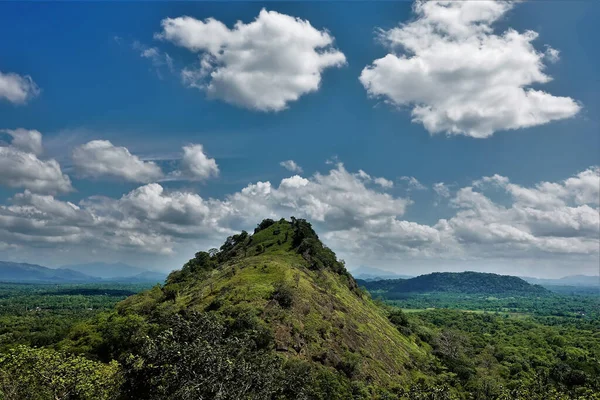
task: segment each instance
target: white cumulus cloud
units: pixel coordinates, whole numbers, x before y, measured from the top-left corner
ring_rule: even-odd
[[[539,35],[532,31],[518,32],[511,28],[498,35],[494,31],[493,24],[510,10],[515,1],[418,1],[414,4],[415,20],[386,31],[380,31],[380,39],[390,48],[390,53],[363,69],[359,79],[371,97],[381,98],[397,107],[410,107],[413,121],[422,124],[431,134],[444,132],[450,135],[465,135],[478,138],[490,137],[496,131],[524,128],[572,117],[579,112],[581,107],[573,98],[557,96],[529,87],[549,82],[552,78],[544,72],[544,61],[556,62],[560,53],[548,46],[545,52],[536,50],[532,43]]]
[[[170,41],[177,45],[201,54],[198,67],[185,69],[182,74],[185,83],[206,91],[208,95],[242,107],[262,111],[279,111],[285,109],[289,103],[298,100],[300,96],[319,90],[322,72],[327,68],[340,66],[346,63],[345,55],[333,47],[333,38],[327,31],[314,28],[308,21],[276,12],[263,9],[255,20],[247,24],[239,21],[231,29],[221,22],[212,18],[203,21],[187,16],[162,20],[162,32],[156,34],[157,38]]]
[[[405,212],[412,201],[383,192],[365,172],[350,172],[338,162],[329,171],[306,177],[295,175],[283,179],[278,183],[256,182],[219,199],[207,198],[186,190],[169,190],[158,183],[143,185],[118,198],[94,196],[75,204],[29,191],[13,196],[9,205],[0,205],[0,241],[6,248],[35,249],[52,248],[59,244],[67,250],[80,248],[165,255],[197,251],[199,242],[209,240],[216,244],[226,236],[242,229],[250,230],[262,218],[300,217],[309,219],[324,239],[340,256],[355,264],[371,261],[383,265],[419,265],[426,263],[439,270],[439,263],[459,265],[466,263],[508,265],[516,268],[510,273],[518,273],[518,265],[540,266],[539,274],[551,269],[566,274],[565,268],[583,272],[597,268],[600,250],[600,217],[598,205],[599,168],[591,167],[564,180],[526,185],[519,185],[500,175],[484,178],[451,194],[441,189],[440,197],[449,197],[451,216],[427,224],[406,219]],[[507,198],[495,202],[499,190]]]
[[[215,159],[207,156],[204,151],[204,147],[199,144],[193,144],[183,147],[184,153],[181,162],[182,171],[178,171],[174,174],[191,180],[205,180],[211,177],[215,177],[219,175],[219,169]]]
[[[58,162],[53,159],[44,160],[37,157],[42,153],[42,136],[40,132],[33,130],[18,129],[14,130],[1,130],[13,137],[9,146],[0,146],[0,185],[16,188],[24,188],[35,192],[56,193],[65,193],[73,190],[69,177],[63,173]]]
[[[156,163],[152,162],[143,161],[137,156],[131,154],[127,148],[123,147],[115,146],[108,140],[93,140],[75,148],[72,155],[74,165],[83,176],[94,177],[99,177],[108,176],[120,178],[134,182],[150,182],[158,179],[163,176],[161,169]]]
[[[452,231],[454,237],[467,246],[477,247],[479,251],[500,254],[506,251],[513,256],[524,252],[594,254],[599,253],[600,217],[598,206],[598,186],[600,186],[600,174],[598,168],[592,167],[562,182],[541,182],[530,188],[511,183],[509,179],[498,175],[477,181],[473,187],[466,187],[459,190],[452,202],[460,211],[452,218],[438,224]],[[509,207],[495,203],[484,194],[485,188],[482,182],[491,183],[505,190],[513,198]]]
[[[4,132],[11,136],[12,138],[11,146],[23,151],[39,155],[43,152],[42,143],[42,135],[39,131],[35,130],[29,130],[21,128],[13,130],[4,130],[0,132]]]

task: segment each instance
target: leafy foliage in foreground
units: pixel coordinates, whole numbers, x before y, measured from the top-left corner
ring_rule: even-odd
[[[276,386],[275,372],[278,359],[263,348],[258,348],[256,339],[246,335],[232,335],[222,323],[213,315],[202,313],[193,313],[187,318],[177,315],[170,317],[166,322],[169,327],[158,334],[145,340],[140,352],[127,358],[125,367],[126,381],[125,393],[131,398],[157,399],[174,398],[182,399],[217,398],[245,398],[250,394],[266,399],[272,395]]]
[[[331,399],[360,397],[360,386],[326,368],[313,365],[305,361],[294,359],[285,360],[268,350],[272,343],[258,330],[239,330],[220,319],[218,315],[203,313],[192,313],[186,316],[176,315],[169,318],[169,328],[152,337],[148,337],[141,351],[127,359],[124,367],[126,383],[122,392],[128,398],[161,399],[244,399]]]
[[[58,400],[66,399],[89,400],[108,400],[118,398],[121,381],[118,363],[114,361],[108,364],[99,363],[79,356],[74,356],[48,349],[40,349],[23,346],[18,346],[7,353],[0,356],[0,398],[4,400],[20,400],[24,399],[39,400],[53,399]]]

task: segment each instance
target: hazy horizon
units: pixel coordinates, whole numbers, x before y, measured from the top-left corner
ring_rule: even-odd
[[[411,270],[387,268],[383,267],[361,265],[354,267],[348,267],[349,272],[354,275],[358,272],[362,272],[366,269],[376,272],[383,272],[401,276],[416,276],[425,275],[438,272],[450,272],[454,273],[467,272],[473,272],[492,273],[502,275],[507,275],[525,278],[548,279],[558,279],[576,276],[585,276],[595,278],[600,278],[600,274],[592,272],[588,274],[583,273],[579,274],[557,275],[552,276],[542,275],[535,276],[517,272],[512,274],[505,272],[503,268],[498,270],[492,269],[434,269],[418,269],[414,272],[410,272]],[[88,265],[95,265],[97,264],[113,266],[122,264],[123,266],[138,268],[152,272],[163,273],[167,274],[175,270],[179,270],[182,266],[170,268],[154,268],[143,265],[124,263],[120,261],[114,262],[92,261],[87,261],[83,263],[74,263],[62,265],[45,265],[41,263],[31,263],[23,261],[8,261],[10,262],[32,264],[54,269],[64,268],[68,269],[73,266],[82,267]],[[78,270],[85,273],[85,269],[81,268]],[[5,261],[9,260],[0,260],[0,262]]]

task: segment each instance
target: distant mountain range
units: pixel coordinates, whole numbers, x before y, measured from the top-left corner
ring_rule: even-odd
[[[526,277],[522,277],[522,279],[530,283],[545,286],[575,286],[600,287],[600,276],[576,275],[572,275],[557,279],[549,279]]]
[[[409,279],[415,276],[402,275],[392,272],[375,268],[365,266],[361,266],[354,271],[350,271],[355,279],[365,280],[367,281],[389,279]]]
[[[151,271],[121,263],[115,264],[109,264],[99,263],[76,265],[60,268],[50,268],[38,265],[23,263],[0,261],[0,282],[31,283],[91,283],[110,282],[133,283],[146,283],[161,282],[165,280],[167,274],[155,271]]]
[[[146,270],[138,274],[126,277],[119,277],[109,278],[105,281],[121,282],[125,283],[149,283],[153,282],[160,283],[164,282],[167,276],[167,274],[160,272],[154,271],[150,271]]]
[[[95,263],[91,263],[67,265],[60,268],[72,270],[91,276],[107,279],[130,277],[149,272],[151,272],[146,269],[122,263],[109,263],[97,262]]]
[[[541,293],[546,290],[541,286],[553,287],[557,286],[600,287],[600,280],[599,276],[573,275],[558,279],[545,279],[526,277],[518,277],[476,272],[450,273],[444,272],[413,277],[371,267],[361,266],[352,273],[361,286],[365,286],[370,291],[402,293],[433,292],[488,293]],[[34,264],[0,261],[0,282],[45,283],[94,283],[99,282],[146,283],[163,282],[168,274],[122,263],[91,263],[67,265],[60,268],[50,268]]]
[[[95,278],[73,270],[61,268],[53,269],[37,265],[23,263],[19,263],[0,261],[0,281],[7,282],[30,282],[59,283],[63,282],[74,283],[93,282],[100,281],[100,278]]]
[[[412,293],[437,293],[441,292],[466,294],[515,296],[526,295],[546,295],[551,292],[539,285],[533,285],[518,277],[476,272],[468,272],[454,273],[444,272],[424,275],[409,279],[399,279],[372,281],[358,281],[359,285],[366,287],[368,291],[384,294],[396,294],[400,295]]]

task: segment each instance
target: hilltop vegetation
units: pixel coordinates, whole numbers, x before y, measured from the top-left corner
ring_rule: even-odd
[[[264,220],[251,236],[245,232],[230,237],[218,251],[200,252],[180,270],[169,275],[165,286],[127,299],[116,308],[121,315],[140,315],[151,322],[169,320],[168,326],[180,326],[187,333],[192,323],[195,333],[220,331],[219,335],[208,340],[228,349],[231,343],[254,350],[261,358],[252,362],[275,364],[278,378],[264,377],[266,385],[277,394],[279,383],[302,376],[303,382],[295,382],[299,394],[308,395],[317,387],[324,398],[351,396],[364,390],[368,393],[381,389],[400,388],[411,380],[411,370],[428,363],[427,352],[401,333],[388,320],[386,311],[375,305],[366,294],[359,289],[354,280],[332,251],[323,245],[308,222],[292,218],[292,222]],[[183,320],[170,318],[187,315]],[[250,362],[242,357],[241,365]],[[233,376],[240,376],[241,372],[232,372]],[[255,390],[266,390],[262,385]]]

